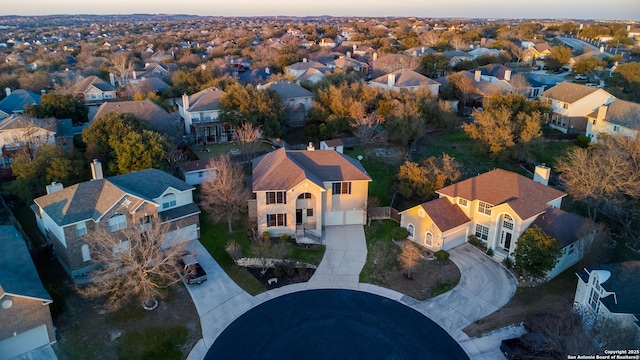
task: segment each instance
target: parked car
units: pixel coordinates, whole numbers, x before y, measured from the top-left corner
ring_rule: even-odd
[[[200,284],[207,280],[207,275],[205,271],[199,263],[195,254],[188,254],[181,257],[178,263],[179,269],[184,277],[188,284]]]
[[[561,359],[563,354],[552,348],[548,340],[544,335],[537,333],[526,333],[520,337],[503,340],[501,343],[500,350],[507,359],[520,359],[524,360],[529,359]]]
[[[586,80],[589,78],[584,74],[576,74],[575,77],[576,80]]]

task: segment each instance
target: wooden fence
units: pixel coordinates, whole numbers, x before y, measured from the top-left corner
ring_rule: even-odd
[[[400,224],[400,218],[399,211],[393,207],[387,206],[389,207],[372,207],[368,209],[368,220],[381,220],[390,219]]]

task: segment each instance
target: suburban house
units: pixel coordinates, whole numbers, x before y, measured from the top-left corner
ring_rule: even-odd
[[[531,225],[538,225],[549,235],[554,237],[563,245],[563,254],[556,267],[546,275],[551,278],[568,268],[579,260],[579,251],[576,247],[578,230],[584,223],[584,218],[560,210],[561,200],[567,194],[546,185],[550,174],[549,167],[537,166],[533,180],[509,171],[497,169],[451,185],[436,191],[440,198],[413,207],[399,213],[401,217],[400,225],[409,231],[409,239],[433,251],[448,250],[465,242],[470,235],[474,235],[489,249],[493,249],[493,256],[496,260],[513,259],[518,237]]]
[[[101,103],[108,100],[116,99],[116,91],[112,76],[112,83],[107,82],[96,76],[89,76],[79,80],[72,89],[73,93],[81,95],[86,103]]]
[[[332,70],[336,69],[336,68],[345,70],[352,69],[360,73],[364,76],[367,76],[369,73],[369,66],[367,63],[356,60],[350,57],[350,53],[346,56],[342,56],[334,60],[327,62],[327,66]]]
[[[442,55],[446,57],[449,61],[450,66],[453,67],[457,65],[459,63],[463,61],[470,61],[474,59],[473,55],[463,51],[455,50],[447,50],[442,53]]]
[[[180,240],[189,241],[199,238],[199,207],[192,201],[194,187],[160,170],[149,169],[103,179],[101,163],[95,159],[91,165],[93,180],[66,187],[59,183],[53,183],[47,186],[47,195],[35,199],[32,208],[35,214],[38,226],[53,247],[64,269],[73,277],[81,276],[97,266],[92,260],[90,245],[92,234],[101,229],[116,232],[131,226],[145,225],[156,218],[162,224],[169,223],[170,232],[165,235],[164,241]]]
[[[259,85],[258,88],[263,90],[270,89],[278,93],[283,103],[285,109],[287,125],[291,127],[298,127],[303,125],[309,110],[313,102],[313,93],[297,84],[289,81],[275,81],[263,85]]]
[[[19,89],[12,92],[10,88],[5,88],[6,97],[0,101],[0,119],[6,118],[14,114],[20,114],[24,112],[26,105],[40,105],[41,100],[41,96],[28,90]]]
[[[287,150],[281,148],[255,159],[253,163],[252,189],[255,199],[249,202],[249,214],[257,220],[258,234],[267,231],[273,236],[291,235],[301,242],[307,239],[318,242],[322,240],[323,227],[335,225],[365,224],[368,193],[368,185],[371,180],[362,166],[354,159],[334,151],[316,150],[311,146],[306,150]]]
[[[212,178],[215,180],[215,173],[216,169],[213,164],[214,158],[208,158],[206,159],[189,161],[184,163],[182,166],[182,170],[184,177],[186,183],[190,185],[199,185],[208,180]]]
[[[585,319],[593,319],[601,317],[616,321],[623,327],[636,330],[636,334],[640,334],[640,301],[640,261],[628,261],[624,262],[592,266],[577,273],[578,281],[574,302],[574,307]]]
[[[129,113],[133,115],[137,118],[144,121],[153,129],[161,133],[176,136],[180,129],[179,124],[176,119],[160,106],[149,99],[144,100],[109,102],[103,103],[98,107],[94,120],[112,113],[124,114]]]
[[[343,154],[344,151],[344,144],[342,140],[340,139],[331,139],[327,140],[324,140],[320,142],[320,150],[333,150]]]
[[[285,74],[291,76],[295,78],[297,82],[302,81],[310,81],[311,83],[315,83],[323,78],[325,74],[332,72],[328,67],[316,61],[309,61],[305,58],[302,62],[298,62],[291,65],[285,67]]]
[[[220,100],[226,93],[219,89],[211,87],[189,96],[185,94],[177,102],[185,133],[189,136],[197,143],[201,143],[225,142],[232,141],[235,137],[235,130],[233,126],[219,121],[220,105]]]
[[[619,99],[616,99],[608,103],[599,106],[597,110],[587,116],[588,120],[587,123],[586,136],[590,138],[592,142],[597,143],[599,134],[621,135],[636,138],[640,132],[640,104]]]
[[[514,88],[514,86],[519,86],[522,84],[515,84],[512,80],[516,73],[516,72],[501,64],[489,64],[477,68],[474,72],[474,78],[477,77],[477,73],[479,70],[481,79],[498,86],[506,92],[517,92],[529,98],[537,98],[544,90],[544,86],[539,84],[533,84],[527,80],[528,84],[524,87],[520,88]]]
[[[0,157],[0,168],[9,168],[13,157],[20,151],[27,149],[33,152],[39,146],[46,144],[56,144],[56,139],[57,127],[56,120],[52,118],[46,119],[31,118],[20,114],[14,114],[0,121],[0,146],[1,150]]]
[[[56,341],[49,305],[52,303],[52,299],[45,289],[40,279],[24,239],[13,225],[0,225],[0,325],[0,360],[8,359],[24,355],[24,359],[35,358],[26,354],[31,351],[55,343]]]
[[[437,82],[429,78],[410,69],[400,69],[374,79],[369,82],[369,86],[376,87],[386,90],[390,90],[398,92],[402,90],[414,91],[424,87],[428,88],[433,97],[438,97],[440,84]]]
[[[604,90],[575,83],[567,82],[563,82],[543,92],[540,96],[542,103],[552,107],[552,112],[548,120],[550,127],[554,128],[566,134],[569,133],[585,134],[587,127],[587,116],[598,110],[600,106],[608,103],[616,98]]]

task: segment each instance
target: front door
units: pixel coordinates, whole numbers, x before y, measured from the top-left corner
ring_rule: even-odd
[[[298,225],[302,224],[303,220],[302,213],[302,209],[296,209],[296,224]]]
[[[504,249],[508,251],[510,250],[512,235],[510,232],[503,231],[504,241]]]

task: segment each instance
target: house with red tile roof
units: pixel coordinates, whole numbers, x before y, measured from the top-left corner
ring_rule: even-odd
[[[257,219],[258,233],[266,231],[272,236],[290,235],[300,242],[309,240],[319,242],[322,238],[323,227],[337,225],[365,224],[368,192],[368,186],[371,179],[358,161],[336,151],[326,150],[315,150],[311,147],[307,150],[287,150],[281,148],[255,159],[253,163],[252,189],[255,199],[249,202],[250,212]]]
[[[493,249],[493,256],[496,260],[513,259],[518,239],[527,228],[535,224],[539,226],[549,235],[557,239],[563,247],[563,254],[556,267],[546,275],[551,278],[568,268],[579,260],[578,231],[586,220],[578,215],[567,213],[560,209],[561,202],[566,193],[546,185],[550,171],[548,167],[538,166],[533,180],[513,172],[497,169],[451,185],[436,191],[440,198],[413,207],[401,212],[401,220],[400,225],[409,231],[409,239],[433,251],[448,250],[466,242],[470,235],[474,235],[489,249]]]

